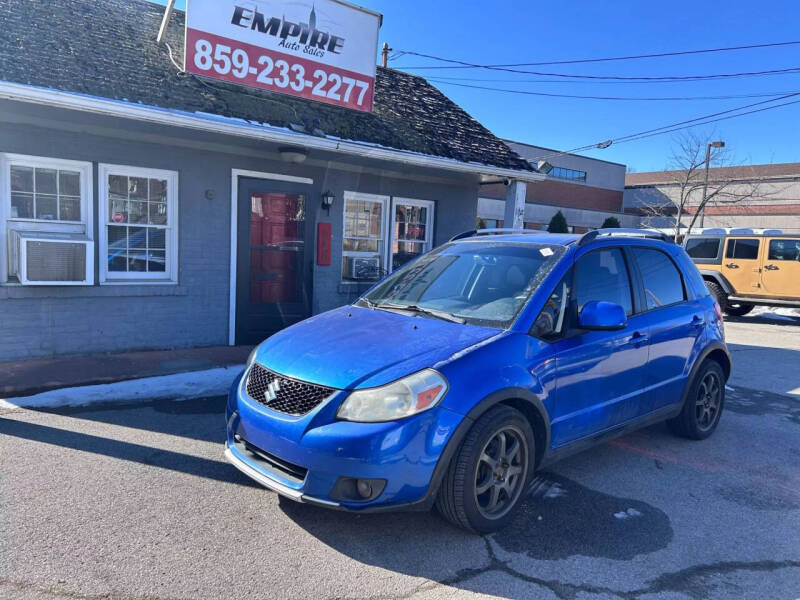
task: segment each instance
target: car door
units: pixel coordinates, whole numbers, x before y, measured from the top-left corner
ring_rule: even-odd
[[[556,386],[551,427],[552,446],[557,447],[606,430],[634,418],[639,414],[645,386],[645,373],[648,357],[648,335],[647,316],[636,313],[637,306],[625,255],[620,247],[605,247],[590,252],[578,258],[574,266],[570,305],[570,330],[564,338],[553,343],[556,368]],[[583,306],[589,301],[607,301],[619,304],[627,311],[628,323],[624,329],[613,331],[589,331],[578,328],[578,315]]]
[[[728,237],[722,267],[722,273],[731,284],[735,291],[734,295],[759,295],[761,285],[759,252],[761,239],[757,238]]]
[[[679,402],[688,372],[687,365],[694,349],[704,334],[705,324],[705,312],[700,299],[692,295],[677,265],[666,252],[652,247],[633,247],[630,252],[641,282],[641,289],[644,296],[642,301],[648,321],[650,341],[646,384],[651,391],[642,403],[642,415]]]
[[[781,237],[765,240],[767,247],[761,277],[764,295],[790,299],[800,299],[800,235],[796,238]]]

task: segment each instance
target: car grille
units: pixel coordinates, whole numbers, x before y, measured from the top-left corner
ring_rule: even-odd
[[[238,437],[234,442],[240,452],[246,453],[250,453],[251,459],[256,461],[263,469],[273,474],[295,483],[303,483],[309,469],[282,459],[250,443],[239,436]]]
[[[325,399],[337,390],[326,387],[299,381],[281,376],[263,367],[257,363],[254,363],[249,373],[246,385],[246,391],[251,398],[275,411],[294,416],[303,416],[315,408]]]

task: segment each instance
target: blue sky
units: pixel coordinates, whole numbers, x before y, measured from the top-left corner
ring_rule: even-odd
[[[607,2],[579,0],[545,3],[516,0],[425,0],[362,0],[358,3],[385,15],[380,37],[396,51],[412,51],[479,64],[503,64],[632,55],[800,40],[800,4],[795,0],[734,1],[674,0],[670,2],[627,1]],[[566,150],[767,99],[749,98],[679,101],[618,101],[551,98],[458,87],[437,81],[436,86],[500,137]],[[462,84],[562,94],[613,96],[710,96],[800,92],[800,73],[735,78],[722,80],[657,83],[554,82],[552,78],[477,69],[410,70],[430,78],[451,77],[491,80],[483,81],[457,80]],[[800,45],[654,59],[519,68],[548,72],[621,76],[676,76],[759,71],[800,67]],[[694,129],[724,139],[737,161],[751,163],[800,162],[800,103]],[[665,168],[674,133],[590,151],[583,154],[627,164],[638,172]],[[390,67],[440,66],[444,64],[410,55],[391,60]]]

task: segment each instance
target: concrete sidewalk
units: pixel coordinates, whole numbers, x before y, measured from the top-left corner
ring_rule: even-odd
[[[51,359],[0,363],[0,397],[9,398],[28,396],[57,389],[93,385],[226,367],[244,364],[251,350],[252,346],[216,347],[153,351],[128,352],[115,354],[96,354],[62,357]]]

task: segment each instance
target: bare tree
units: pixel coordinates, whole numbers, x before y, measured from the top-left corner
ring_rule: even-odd
[[[739,167],[735,170],[731,169],[712,171],[705,186],[706,152],[708,145],[716,137],[713,132],[707,135],[696,134],[690,131],[680,135],[675,138],[667,166],[668,178],[659,202],[647,202],[643,207],[645,214],[650,217],[674,216],[675,234],[676,242],[680,236],[683,217],[686,213],[692,216],[686,233],[689,233],[707,205],[735,204],[757,197],[769,195],[760,191],[760,186],[751,173],[747,173],[747,168],[734,163],[731,151],[727,148],[711,148],[709,164],[712,169],[723,167]]]

